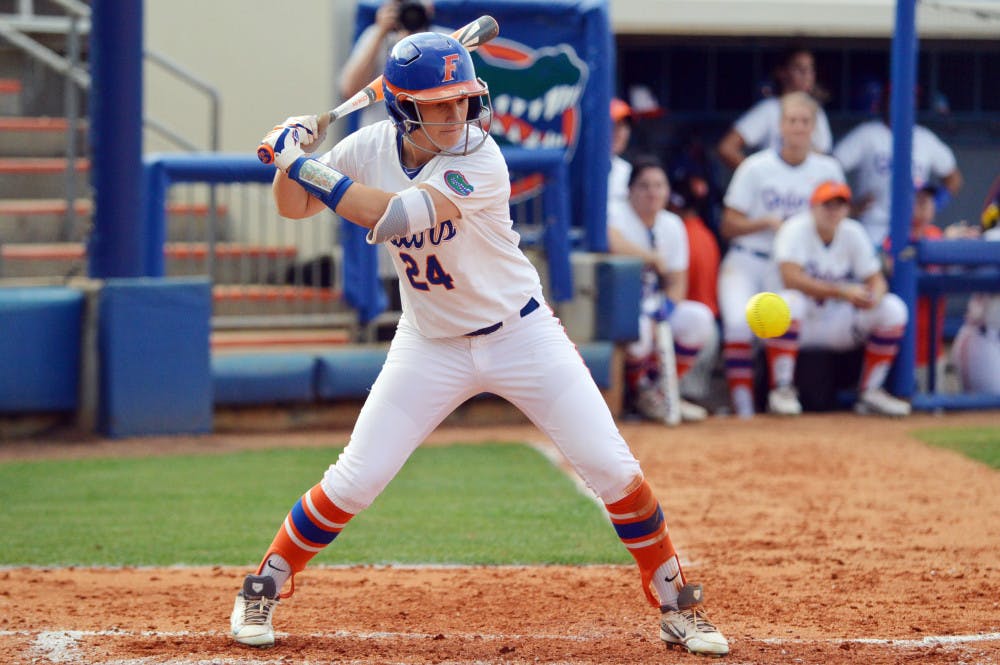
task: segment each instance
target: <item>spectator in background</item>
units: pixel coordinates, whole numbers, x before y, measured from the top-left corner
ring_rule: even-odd
[[[795,364],[800,347],[848,350],[864,343],[865,350],[855,411],[898,417],[910,414],[910,404],[883,391],[882,385],[895,358],[908,317],[907,307],[899,297],[889,292],[874,249],[860,223],[848,217],[851,190],[841,181],[826,181],[817,186],[810,199],[810,209],[788,219],[777,232],[774,242],[774,257],[779,266],[784,289],[780,292],[791,308],[792,324],[779,345],[768,345],[767,352],[773,387],[789,390],[793,384]],[[821,382],[823,377],[812,377]]]
[[[963,325],[956,336],[952,350],[954,363],[957,369],[962,389],[968,392],[978,392],[1000,395],[1000,294],[995,293],[974,293],[969,301]],[[1000,242],[1000,176],[993,183],[981,216],[983,240]]]
[[[778,268],[771,255],[774,235],[786,218],[808,209],[811,194],[818,184],[827,180],[844,181],[843,171],[832,157],[812,151],[812,138],[819,109],[815,100],[804,92],[792,92],[783,96],[781,102],[781,151],[770,148],[749,156],[735,171],[725,195],[721,234],[730,244],[720,267],[718,291],[724,343],[723,350],[727,380],[734,409],[738,417],[749,418],[754,415],[753,384],[753,336],[745,318],[746,303],[756,292],[780,290],[781,284]],[[797,415],[802,410],[793,386],[770,391],[767,409],[781,415]],[[768,340],[768,345],[781,344],[780,340]]]
[[[687,299],[704,304],[716,320],[719,315],[717,292],[719,267],[721,255],[716,236],[708,227],[699,211],[706,208],[709,195],[709,185],[703,177],[689,173],[683,168],[671,168],[672,190],[667,208],[680,217],[684,224],[687,237],[689,258]],[[719,345],[719,334],[717,326],[712,326],[710,338],[706,340],[693,365],[680,382],[680,391],[683,396],[704,400],[708,395],[712,369],[718,357]]]
[[[399,40],[413,33],[427,31],[450,32],[439,26],[433,26],[433,3],[428,0],[385,0],[376,12],[374,23],[363,30],[355,44],[341,72],[338,84],[340,95],[346,101],[383,72],[388,53]],[[384,104],[374,104],[362,110],[359,122],[362,127],[387,118]]]
[[[628,181],[633,166],[622,156],[628,147],[631,136],[634,117],[631,107],[624,101],[614,97],[610,103],[610,117],[612,125],[611,138],[611,164],[608,183],[608,215],[611,216],[614,207],[628,205]]]
[[[785,53],[774,75],[780,86],[780,95],[765,97],[739,118],[719,142],[717,149],[720,159],[729,167],[735,170],[746,157],[747,152],[768,148],[779,150],[781,145],[780,121],[781,117],[780,96],[792,92],[802,92],[810,95],[817,100],[817,116],[811,140],[812,149],[828,154],[832,147],[832,136],[827,118],[818,102],[826,96],[817,89],[814,55],[805,47],[793,47]]]
[[[928,375],[930,364],[930,341],[933,337],[936,343],[935,373],[942,377],[946,355],[943,340],[943,334],[946,309],[946,299],[940,296],[935,298],[936,316],[932,323],[931,318],[931,300],[929,296],[920,296],[917,303],[916,320],[915,361],[917,380],[920,390],[926,390],[928,385]],[[924,185],[916,190],[914,197],[913,212],[909,237],[911,241],[968,238],[978,237],[978,230],[963,223],[951,225],[943,230],[935,225],[936,203],[940,188],[933,185]],[[891,245],[888,235],[883,242],[885,272],[890,276],[892,267],[889,258]]]
[[[874,246],[880,247],[889,232],[893,141],[888,118],[888,92],[881,94],[881,107],[882,117],[864,122],[853,129],[835,144],[833,154],[854,183],[856,195],[852,213],[862,222]],[[952,150],[926,127],[914,124],[912,140],[912,177],[915,188],[940,180],[943,185],[936,193],[936,207],[938,214],[962,185],[963,179]]]
[[[684,224],[679,217],[665,209],[671,190],[665,170],[656,158],[642,156],[634,162],[629,181],[629,204],[618,208],[608,221],[608,237],[611,253],[636,256],[644,261],[641,290],[640,338],[626,349],[627,394],[632,405],[642,416],[671,424],[671,399],[675,400],[677,412],[682,419],[689,421],[703,420],[707,414],[701,406],[680,399],[676,382],[694,363],[700,349],[712,337],[714,326],[713,316],[708,306],[687,299],[689,254]],[[661,351],[665,340],[659,334],[670,334],[673,342],[665,355]],[[664,366],[671,353],[674,357],[675,367]],[[666,332],[658,325],[665,322],[669,323]]]

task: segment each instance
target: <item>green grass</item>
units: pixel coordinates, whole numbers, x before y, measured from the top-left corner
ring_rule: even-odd
[[[318,480],[341,449],[311,449],[252,451],[223,455],[174,456],[151,458],[48,461],[0,464],[0,565],[149,565],[196,564],[255,565],[295,500]],[[454,563],[458,564],[625,563],[631,560],[600,509],[536,451],[520,444],[419,448],[382,495],[350,523],[340,537],[313,561],[320,563]]]
[[[940,428],[921,430],[914,433],[921,440],[929,444],[955,450],[973,459],[984,463],[996,469],[1000,469],[1000,428],[994,427],[983,427],[979,428]]]

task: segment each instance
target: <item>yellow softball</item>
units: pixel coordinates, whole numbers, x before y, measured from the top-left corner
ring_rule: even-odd
[[[791,313],[788,305],[782,297],[772,292],[762,292],[753,296],[746,305],[746,319],[752,331],[760,338],[769,338],[781,336],[788,330],[791,320]]]

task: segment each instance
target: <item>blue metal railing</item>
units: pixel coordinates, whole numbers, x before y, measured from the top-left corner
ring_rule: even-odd
[[[159,277],[165,275],[166,207],[170,186],[183,183],[229,184],[242,183],[268,183],[273,179],[274,166],[262,164],[252,155],[186,154],[157,154],[144,158],[142,233],[144,239],[142,257],[146,276]],[[554,301],[568,300],[573,294],[572,272],[570,260],[571,240],[568,170],[564,151],[555,149],[535,150],[512,148],[504,151],[511,172],[542,173],[546,179],[542,193],[542,240],[548,265],[551,296]],[[350,264],[346,258],[357,253],[346,244],[354,241],[353,235],[342,234],[341,241],[345,246],[344,282],[346,294],[380,294],[382,287],[374,262]],[[348,301],[358,312],[362,323],[367,323],[381,313],[386,305],[363,298],[352,301],[348,296]],[[360,250],[375,251],[370,246]]]

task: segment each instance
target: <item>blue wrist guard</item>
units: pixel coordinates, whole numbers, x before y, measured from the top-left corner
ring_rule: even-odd
[[[657,311],[653,315],[653,319],[658,322],[662,322],[668,320],[672,314],[676,306],[676,304],[671,299],[664,297],[663,301]]]
[[[949,204],[952,199],[951,193],[945,186],[939,186],[934,197],[936,211],[941,211]]]
[[[314,158],[304,156],[297,159],[287,171],[288,177],[301,185],[311,194],[319,199],[329,208],[334,211],[349,187],[353,184],[353,180],[338,171]]]

